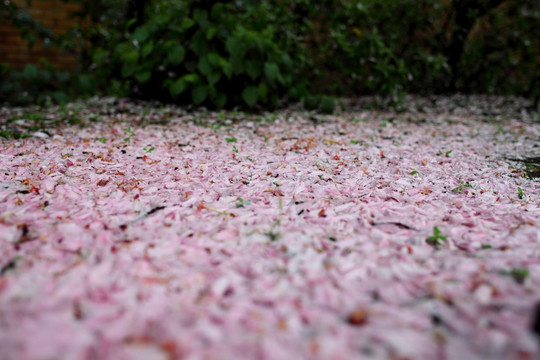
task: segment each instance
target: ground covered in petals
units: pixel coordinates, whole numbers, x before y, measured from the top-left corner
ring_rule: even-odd
[[[0,108],[3,137],[0,142],[0,350],[2,359],[356,359],[534,359],[540,357],[537,316],[540,299],[540,188],[539,180],[527,177],[525,167],[511,159],[539,156],[540,122],[514,107],[521,99],[457,98],[410,99],[411,107],[400,112],[370,110],[349,104],[348,110],[329,117],[293,109],[256,115],[232,112],[212,113],[102,99],[50,109]]]

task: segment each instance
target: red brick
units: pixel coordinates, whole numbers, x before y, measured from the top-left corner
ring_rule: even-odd
[[[77,59],[73,55],[54,49],[44,49],[39,42],[32,49],[28,49],[26,40],[20,38],[20,34],[16,29],[4,24],[0,24],[0,62],[6,61],[15,68],[22,68],[28,62],[37,62],[40,57],[47,58],[55,68],[71,68],[77,65]],[[50,0],[46,1],[38,0],[33,0],[29,8],[26,4],[26,0],[13,0],[13,3],[28,11],[37,21],[42,22],[44,26],[50,28],[54,33],[59,34],[64,33],[72,28],[76,21],[81,21],[71,17],[72,13],[80,9],[80,5],[76,3],[65,3],[59,0]],[[82,23],[82,27],[88,27],[91,23],[87,20]]]
[[[34,1],[32,4],[32,6],[38,7],[44,9],[54,8],[54,7],[58,5],[54,3],[56,2],[50,1],[41,1],[37,0],[39,1]]]

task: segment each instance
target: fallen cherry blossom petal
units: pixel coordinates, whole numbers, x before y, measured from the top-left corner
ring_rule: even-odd
[[[91,99],[81,105],[81,120],[98,113],[103,121],[60,127],[46,120],[32,138],[0,141],[0,355],[5,360],[70,359],[360,359],[533,359],[540,356],[539,328],[540,278],[540,183],[524,176],[523,167],[510,159],[538,155],[540,125],[518,107],[524,100],[489,97],[458,97],[406,98],[410,107],[399,113],[381,110],[364,110],[359,102],[347,104],[349,111],[311,121],[308,113],[292,108],[271,116],[242,114],[242,121],[222,122],[215,113],[200,111],[189,113],[172,106],[153,108],[142,118],[144,106],[124,100]],[[18,108],[0,108],[0,126],[28,110]],[[23,132],[27,123],[11,123]]]

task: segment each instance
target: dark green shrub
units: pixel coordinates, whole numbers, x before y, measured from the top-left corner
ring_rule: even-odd
[[[304,29],[307,51],[313,62],[311,92],[342,95],[359,94],[384,94],[398,99],[403,92],[424,93],[452,92],[485,93],[513,93],[532,94],[540,49],[540,2],[533,0],[470,0],[466,1],[366,0],[360,1],[338,0],[325,0],[314,2],[297,0],[290,2],[296,23],[307,23]]]
[[[112,47],[102,46],[94,49],[92,58],[100,78],[107,81],[101,84],[102,88],[111,87],[121,95],[133,95],[145,98],[153,98],[185,104],[208,105],[219,108],[241,104],[253,107],[257,104],[276,105],[280,97],[293,85],[294,64],[299,62],[291,56],[284,40],[277,35],[275,14],[269,10],[267,2],[255,2],[242,5],[235,3],[215,2],[208,10],[199,6],[197,1],[162,1],[155,2],[147,8],[147,20],[144,24],[124,33]]]
[[[331,114],[334,112],[335,106],[335,101],[332,97],[328,96],[323,96],[321,99],[320,108],[321,112],[325,113],[326,114]]]
[[[64,103],[74,97],[94,92],[93,78],[88,75],[71,73],[66,71],[56,71],[46,59],[40,59],[39,64],[26,64],[24,68],[20,71],[16,71],[5,65],[0,66],[0,102],[6,102],[17,105],[39,104],[43,105],[53,103]]]
[[[375,93],[389,95],[397,95],[404,89],[403,83],[407,76],[407,70],[403,61],[396,53],[391,39],[385,39],[379,30],[377,21],[382,15],[377,11],[387,11],[391,9],[380,9],[379,2],[371,1],[324,0],[318,2],[292,1],[293,22],[305,24],[300,30],[305,41],[305,51],[312,60],[310,69],[305,69],[313,80],[308,92],[341,95],[349,95],[353,93]]]
[[[469,35],[464,45],[464,51],[459,63],[455,74],[456,80],[456,90],[467,92],[510,94],[521,94],[533,97],[534,88],[539,88],[540,75],[538,71],[540,62],[540,2],[533,0],[506,0],[501,2],[500,6],[479,18]]]
[[[303,101],[303,105],[306,110],[314,110],[318,109],[320,101],[319,97],[311,95],[309,95],[305,97]]]
[[[80,51],[82,67],[93,76],[71,75],[68,81],[56,78],[52,70],[42,66],[44,72],[37,75],[32,66],[25,72],[2,71],[0,96],[19,102],[48,99],[63,101],[67,97],[98,89],[102,93],[221,108],[241,105],[249,107],[274,106],[282,99],[302,101],[306,109],[322,110],[322,98],[318,95],[345,96],[360,94],[383,94],[395,103],[407,92],[424,94],[446,92],[524,94],[538,99],[540,38],[540,3],[536,0],[402,0],[289,0],[185,0],[70,0],[84,3],[83,15],[90,15],[93,25],[86,30],[77,27],[62,35],[52,34],[8,2],[0,4],[0,19],[9,21],[19,27],[27,39],[46,38],[58,47]]]
[[[319,111],[326,114],[332,114],[335,109],[335,100],[333,97],[325,95],[306,95],[303,100],[303,105],[306,110],[314,110]]]

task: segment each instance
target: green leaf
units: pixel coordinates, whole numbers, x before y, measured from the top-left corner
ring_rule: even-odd
[[[175,98],[179,95],[186,90],[187,86],[186,83],[183,78],[179,78],[181,79],[178,79],[169,86],[169,91],[172,97]]]
[[[177,43],[170,51],[167,58],[171,64],[178,65],[184,60],[185,54],[185,49],[182,45],[178,44]]]
[[[510,274],[514,279],[514,280],[520,284],[523,284],[526,278],[529,277],[530,273],[529,273],[528,269],[524,268],[513,268],[512,270],[511,268]]]
[[[149,35],[148,30],[144,27],[138,27],[133,34],[132,38],[138,42],[141,43],[145,41],[148,37]]]
[[[121,55],[121,59],[126,63],[137,63],[139,58],[139,54],[138,51],[131,49],[131,50]]]
[[[215,36],[217,33],[217,28],[212,26],[213,27],[208,28],[206,32],[206,39],[208,40],[212,40]]]
[[[121,73],[124,78],[127,77],[131,76],[135,71],[137,67],[137,64],[135,63],[124,63],[122,67]]]
[[[192,74],[187,74],[181,77],[181,79],[187,83],[196,83],[199,79],[199,75],[195,73],[190,73]]]
[[[436,226],[435,227],[434,225],[433,230],[434,235],[427,238],[426,241],[427,243],[436,247],[437,247],[443,244],[443,242],[446,242],[447,240],[446,236],[441,235],[440,229]]]
[[[122,58],[123,60],[125,55],[130,53],[133,49],[133,47],[131,43],[125,42],[123,42],[116,45],[114,50],[117,55],[121,58]]]
[[[226,62],[219,54],[215,52],[212,52],[207,54],[208,62],[212,65],[218,67],[216,66],[220,66]]]
[[[17,139],[19,134],[17,133],[13,133],[12,131],[8,130],[1,130],[0,132],[0,136],[6,139],[7,140],[11,140],[9,139],[13,138]]]
[[[223,73],[227,76],[228,79],[231,79],[233,75],[233,66],[229,61],[222,66]]]
[[[410,174],[413,175],[420,173],[419,172],[415,170],[413,170],[413,172],[412,170]]]
[[[324,96],[321,98],[321,102],[320,107],[322,112],[328,114],[330,114],[334,112],[335,106],[335,102],[333,98],[328,96]]]
[[[303,101],[303,105],[306,110],[313,110],[317,109],[318,105],[319,105],[319,101],[318,97],[312,95],[308,95]]]
[[[237,142],[237,138],[233,137],[231,138],[225,138],[226,142],[228,143]]]
[[[132,75],[135,71],[137,67],[137,63],[139,58],[139,54],[137,50],[132,50],[122,55],[121,57],[124,62],[123,66],[122,67],[122,76],[124,77],[128,77]]]
[[[141,55],[144,59],[145,58],[150,54],[152,53],[154,47],[153,43],[149,42],[149,43],[144,44],[141,50]]]
[[[57,78],[59,82],[63,83],[68,81],[70,77],[70,76],[69,72],[65,71],[59,71],[57,72],[56,73],[56,78]]]
[[[238,197],[237,200],[236,208],[243,208],[245,204],[251,203],[249,202],[251,201],[246,201],[242,198]]]
[[[205,28],[208,24],[209,23],[208,18],[208,12],[200,7],[196,7],[193,11],[193,17],[196,22],[202,27],[200,28]]]
[[[262,82],[261,82],[258,87],[257,89],[258,97],[262,99],[266,99],[268,94],[268,89],[266,85]]]
[[[257,78],[261,73],[261,66],[260,62],[254,59],[251,59],[246,61],[245,68],[246,73],[253,79]]]
[[[300,97],[299,98],[299,93],[297,88],[295,87],[291,87],[290,89],[289,87],[288,94],[289,98],[290,98],[294,101],[298,101]]]
[[[195,21],[192,19],[188,17],[185,17],[182,21],[181,25],[181,29],[184,31],[188,30],[189,29],[194,25],[195,25]]]
[[[525,282],[526,278],[530,276],[529,270],[525,268],[513,268],[509,270],[511,271],[505,270],[503,270],[499,272],[500,275],[507,276],[511,276],[517,283],[522,284]]]
[[[100,64],[105,62],[109,55],[109,52],[103,49],[100,49],[100,48],[93,52],[92,58],[93,62]]]
[[[207,58],[208,57],[202,57],[199,61],[197,67],[201,74],[205,75],[205,76],[210,74],[212,70],[212,68]]]
[[[258,99],[258,91],[257,87],[253,86],[248,86],[243,90],[242,94],[242,98],[246,104],[250,107],[253,107],[256,103]]]
[[[289,55],[285,53],[285,54],[282,55],[282,63],[286,66],[284,67],[290,68],[293,64],[291,59]]]
[[[154,18],[155,22],[159,25],[164,25],[170,21],[171,20],[171,16],[172,14],[168,12],[164,12],[158,15]]]
[[[270,81],[274,81],[280,74],[279,68],[277,64],[270,62],[266,62],[264,65],[264,72],[266,76]]]
[[[233,74],[238,75],[245,73],[245,63],[242,58],[238,57],[231,57],[230,60],[231,66],[232,64]]]
[[[26,64],[22,72],[25,79],[35,79],[38,75],[39,70],[38,70],[37,66],[36,66],[32,64]]]
[[[356,140],[351,140],[349,141],[353,144],[359,145],[362,143],[360,141]]]
[[[83,93],[90,93],[93,88],[91,77],[88,75],[83,74],[81,75],[76,76],[76,81],[79,88]]]
[[[54,91],[51,95],[51,96],[57,104],[58,103],[62,103],[60,104],[66,103],[69,99],[66,93],[62,91]]]
[[[145,83],[149,81],[151,77],[152,73],[151,71],[143,71],[136,74],[135,75],[136,80],[140,83]]]
[[[212,86],[217,83],[220,79],[222,75],[221,72],[217,71],[213,71],[213,72],[207,75],[207,79],[210,85],[212,85]]]
[[[219,19],[221,16],[224,6],[224,4],[220,2],[217,2],[216,4],[212,6],[211,13],[211,18],[216,19],[214,20],[219,20]]]
[[[46,82],[50,81],[51,76],[51,72],[47,70],[43,70],[43,69],[38,73],[42,80]]]
[[[517,188],[518,192],[518,195],[520,199],[523,199],[524,195],[523,190],[519,187]]]
[[[291,85],[293,81],[293,77],[291,74],[287,74],[281,75],[282,74],[278,75],[278,79],[282,85],[287,86]],[[341,106],[341,103],[340,104]]]
[[[192,48],[196,55],[200,58],[204,56],[208,51],[208,44],[206,39],[205,36],[201,30],[198,30],[192,38],[191,44]]]
[[[208,95],[208,90],[206,86],[204,85],[199,85],[193,89],[191,95],[192,95],[192,99],[195,104],[198,105],[205,101]]]
[[[218,108],[223,108],[227,101],[227,98],[225,94],[221,93],[217,93],[216,95],[211,96],[211,100],[214,105]]]
[[[459,186],[456,187],[451,190],[453,192],[461,192],[463,189],[463,182],[461,182]]]
[[[280,238],[281,234],[278,232],[271,231],[267,233],[266,234],[264,234],[268,236],[270,241],[272,242],[276,241]]]
[[[238,37],[229,37],[226,41],[226,47],[227,51],[231,54],[232,57],[240,58],[243,57],[245,50],[244,43],[242,39]]]

